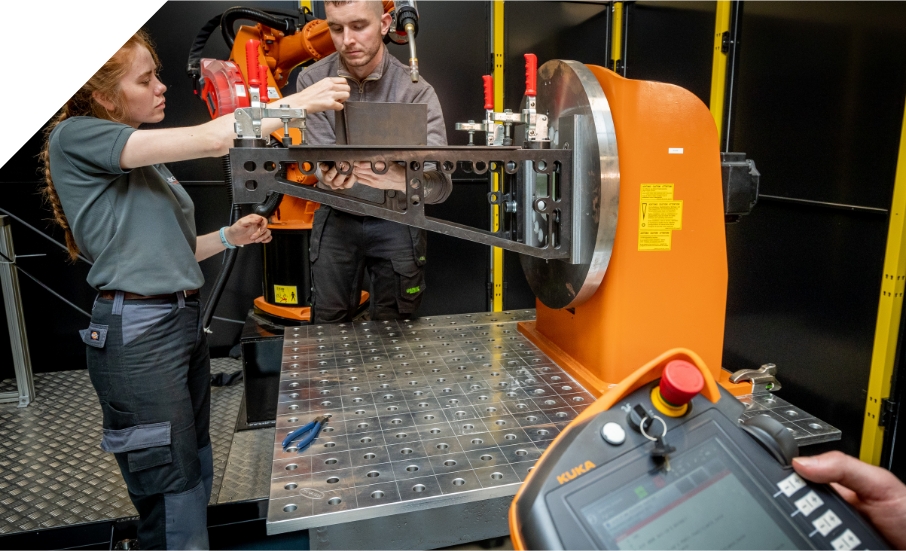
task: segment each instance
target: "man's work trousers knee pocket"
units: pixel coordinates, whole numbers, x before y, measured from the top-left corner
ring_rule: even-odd
[[[87,346],[88,371],[99,398],[104,418],[101,448],[115,455],[132,501],[140,515],[139,544],[144,549],[202,549],[208,547],[206,515],[213,477],[212,451],[209,435],[210,398],[210,359],[201,325],[199,301],[161,299],[128,301],[99,299],[93,308],[91,326],[81,334]]]
[[[354,215],[331,209],[322,206],[314,215],[310,254],[312,282],[313,323],[349,322],[355,314],[366,272],[371,282],[371,318],[376,320],[405,318],[416,313],[425,291],[425,242],[424,231],[384,220]]]

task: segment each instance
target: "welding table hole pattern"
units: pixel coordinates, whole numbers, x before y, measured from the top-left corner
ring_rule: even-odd
[[[513,485],[513,494],[547,446],[576,415],[595,400],[592,395],[548,359],[515,328],[520,314],[504,312],[491,319],[486,314],[405,321],[372,322],[288,328],[285,337],[273,463],[269,520],[275,521],[323,514]],[[318,438],[300,454],[293,446],[284,451],[280,443],[288,433],[319,415],[330,417]],[[534,311],[523,311],[522,319],[532,319]]]

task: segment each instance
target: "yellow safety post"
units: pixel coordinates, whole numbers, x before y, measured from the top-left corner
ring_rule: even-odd
[[[727,62],[728,54],[723,51],[723,41],[724,33],[729,33],[731,9],[731,0],[717,0],[715,25],[710,104],[710,110],[717,126],[719,138],[722,144],[723,134],[723,117],[725,101]]]
[[[308,8],[311,12],[313,9],[311,0],[299,0],[299,9],[306,8]]]
[[[863,461],[876,465],[880,465],[884,436],[884,427],[879,425],[884,400],[889,398],[897,348],[906,278],[906,213],[906,113],[904,113],[893,198],[889,216],[889,226],[884,264],[881,294],[879,303],[865,411],[860,456]]]
[[[623,6],[623,2],[613,2],[612,7],[613,16],[612,19],[612,35],[611,52],[612,68],[614,72],[618,72],[618,66],[619,62],[622,58],[622,48]]]
[[[491,24],[494,90],[494,112],[500,112],[504,111],[504,0],[493,0]],[[491,268],[492,290],[491,310],[495,312],[503,311],[504,263],[504,250],[498,247],[491,247]],[[499,231],[499,205],[492,205],[492,231]],[[492,177],[492,192],[500,192],[499,175],[495,172]]]

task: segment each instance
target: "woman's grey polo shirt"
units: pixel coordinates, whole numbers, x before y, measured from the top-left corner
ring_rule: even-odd
[[[76,242],[83,254],[94,263],[88,274],[88,283],[98,290],[118,290],[147,295],[161,294],[200,288],[205,280],[194,256],[196,241],[194,206],[187,192],[163,164],[125,170],[120,167],[120,156],[129,136],[136,130],[128,125],[91,117],[73,117],[63,121],[51,132],[49,149],[52,178]]]

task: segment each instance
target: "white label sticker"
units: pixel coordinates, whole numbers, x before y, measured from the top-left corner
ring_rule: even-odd
[[[268,95],[270,100],[274,100],[279,98],[280,96],[278,91],[277,88],[273,87],[268,87]]]
[[[236,84],[235,87],[235,91],[237,96],[242,97],[246,97],[247,95],[245,86],[241,84]]]
[[[847,529],[842,535],[831,542],[834,549],[837,550],[852,550],[862,543],[859,539],[851,530]]]
[[[813,522],[813,525],[818,532],[823,536],[827,536],[831,531],[842,523],[842,522],[832,510],[828,510]]]
[[[823,505],[823,501],[814,491],[810,491],[806,496],[796,501],[795,504],[799,512],[803,514],[803,516],[808,516],[818,508]]]
[[[780,481],[777,485],[781,493],[788,497],[790,497],[800,489],[806,486],[805,481],[795,473]],[[775,494],[775,497],[779,494]]]
[[[684,148],[670,147],[672,148],[668,148],[668,154],[678,154],[680,155],[684,153]]]

